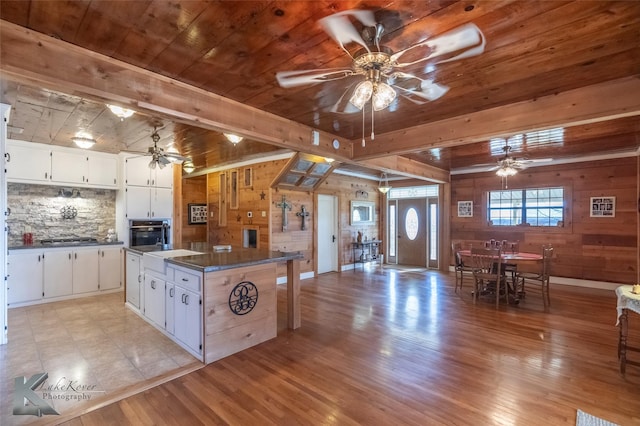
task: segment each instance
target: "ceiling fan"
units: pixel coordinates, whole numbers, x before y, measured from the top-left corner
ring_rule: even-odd
[[[191,158],[180,155],[177,150],[174,152],[168,149],[166,150],[158,146],[157,144],[160,139],[160,136],[157,131],[157,127],[154,127],[154,131],[151,135],[153,142],[153,146],[149,147],[146,155],[150,155],[152,157],[149,163],[149,168],[154,169],[157,167],[161,169],[165,167],[168,164],[172,163],[191,162]]]
[[[381,23],[376,22],[373,10],[348,10],[331,15],[319,20],[319,24],[340,46],[352,60],[351,67],[276,72],[276,78],[281,87],[287,88],[341,79],[352,76],[361,76],[362,80],[354,88],[349,88],[331,110],[333,112],[349,112],[364,111],[364,106],[371,100],[372,111],[379,111],[388,107],[399,95],[417,104],[421,104],[438,99],[448,91],[447,87],[428,78],[423,78],[402,70],[408,67],[437,58],[436,63],[442,63],[477,55],[483,52],[486,44],[484,36],[477,26],[471,23],[463,25],[441,35],[427,39],[395,52],[380,43],[385,29]],[[364,48],[352,55],[344,45],[354,42]],[[357,30],[351,19],[359,21],[365,27],[361,34]],[[348,94],[349,103],[341,107]],[[430,73],[432,64],[424,69]],[[372,139],[374,139],[372,123]]]

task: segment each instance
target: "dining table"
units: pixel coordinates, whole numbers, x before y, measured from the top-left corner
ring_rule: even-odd
[[[501,260],[503,261],[503,265],[502,269],[504,273],[511,272],[511,282],[514,288],[509,288],[509,293],[513,295],[513,303],[518,305],[519,299],[523,295],[516,291],[516,278],[517,268],[519,264],[522,264],[529,269],[530,265],[534,265],[543,260],[542,254],[526,252],[505,251],[501,253]],[[465,249],[458,252],[462,258],[471,258],[471,249]]]

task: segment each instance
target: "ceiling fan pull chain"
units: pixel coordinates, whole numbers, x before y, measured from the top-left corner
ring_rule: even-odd
[[[365,110],[363,107],[362,112],[362,147],[364,147],[366,146],[365,135],[364,137],[365,131]]]
[[[371,103],[372,108],[371,109],[372,114],[371,123],[372,128],[371,129],[371,138],[372,142],[375,138],[374,129],[374,112],[373,100]]]

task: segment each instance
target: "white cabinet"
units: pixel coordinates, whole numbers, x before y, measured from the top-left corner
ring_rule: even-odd
[[[196,271],[173,266],[167,269],[170,271],[168,275],[173,276],[175,290],[174,311],[174,336],[183,344],[197,354],[202,354],[202,302],[201,295],[202,275]]]
[[[53,150],[51,154],[51,180],[59,183],[80,184],[88,183],[88,158],[86,154],[82,152],[73,152]]]
[[[43,298],[49,298],[67,296],[73,294],[73,254],[71,250],[56,251],[45,252],[44,259],[44,287]]]
[[[175,337],[194,351],[200,353],[202,349],[201,345],[202,333],[202,307],[200,294],[188,290],[176,284],[175,289],[175,314],[174,333]]]
[[[126,215],[129,220],[134,219],[159,218],[167,219],[173,217],[173,193],[172,189],[166,188],[157,188],[134,186],[127,186],[126,191],[126,203],[127,211]]]
[[[39,300],[42,298],[43,288],[43,258],[42,251],[24,250],[20,250],[15,253],[10,252],[8,256],[8,276],[7,281],[8,293],[8,305]]]
[[[117,157],[93,154],[88,157],[88,183],[92,186],[96,186],[108,188],[109,187],[117,188]]]
[[[129,220],[134,219],[158,218],[169,219],[173,217],[173,165],[168,165],[163,169],[150,169],[148,165],[150,160],[150,156],[140,156],[125,159],[125,170],[126,194],[125,198],[126,206],[126,216]]]
[[[151,190],[150,217],[155,218],[171,218],[173,215],[173,193],[172,189],[166,188],[152,188]]]
[[[76,294],[99,291],[99,284],[98,247],[93,248],[85,249],[78,249],[73,252],[73,293]]]
[[[6,148],[7,155],[6,168],[6,176],[8,181],[31,182],[49,182],[51,173],[51,151],[48,149],[43,149],[38,145],[33,145],[11,141],[7,141]]]
[[[103,247],[99,249],[99,286],[100,290],[110,290],[119,288],[121,285],[121,253],[122,249],[119,247]]]
[[[7,171],[7,180],[12,182],[37,183],[55,185],[71,185],[83,187],[117,188],[118,156],[114,154],[91,152],[79,149],[63,147],[13,140],[9,140],[6,145],[7,155],[6,167]]]
[[[144,275],[144,315],[150,320],[161,328],[165,328],[165,280],[162,279],[148,272],[148,269]]]
[[[139,309],[140,308],[142,275],[142,256],[138,255],[138,254],[127,251],[126,254],[126,300],[132,305]]]
[[[162,169],[158,167],[154,169],[149,168],[150,156],[139,156],[125,159],[125,173],[127,186],[147,186],[168,188],[172,188],[173,182],[173,165],[169,164]]]
[[[169,334],[174,334],[174,322],[175,300],[175,288],[174,284],[170,282],[166,282],[165,295],[165,329]]]

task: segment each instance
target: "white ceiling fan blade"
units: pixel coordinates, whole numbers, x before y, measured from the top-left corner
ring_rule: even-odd
[[[365,26],[375,27],[376,23],[373,12],[368,10],[350,10],[341,12],[323,18],[318,21],[325,31],[351,56],[344,46],[351,41],[361,45],[368,51],[370,51],[368,47],[350,20],[349,15],[360,21]]]
[[[400,72],[398,72],[393,74],[395,76],[407,79],[414,79],[419,81],[419,86],[414,89],[408,89],[396,84],[392,84],[395,88],[400,90],[405,97],[409,94],[422,98],[428,101],[433,101],[443,96],[449,89],[448,87],[434,82],[428,79],[422,79],[411,74]]]
[[[276,77],[279,84],[282,88],[287,88],[335,80],[350,76],[355,74],[353,70],[349,68],[344,68],[340,69],[319,69],[295,71],[283,71],[276,73]]]
[[[483,52],[485,47],[486,41],[483,34],[475,24],[469,23],[452,30],[439,36],[431,38],[419,43],[413,45],[408,48],[395,53],[391,57],[391,61],[395,63],[406,53],[419,48],[427,48],[428,50],[426,55],[414,61],[403,63],[397,63],[396,67],[404,67],[418,63],[439,56],[465,49],[467,49],[459,54],[447,59],[440,61],[442,63],[477,55]]]
[[[349,100],[353,92],[353,85],[346,90],[345,90],[339,99],[328,111],[334,113],[341,113],[350,114],[360,112],[360,110],[352,104]]]

